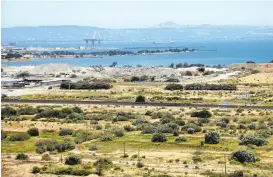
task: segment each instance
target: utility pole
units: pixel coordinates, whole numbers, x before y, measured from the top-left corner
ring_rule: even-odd
[[[140,148],[138,148],[138,163],[140,160]]]
[[[71,87],[71,81],[69,79],[69,91]]]
[[[61,162],[62,163],[63,163],[63,159],[62,155],[63,147],[62,148],[63,145],[60,146],[61,154],[61,160],[60,158]]]
[[[226,155],[224,155],[225,165],[225,174],[227,174],[227,168],[226,159]]]
[[[124,159],[126,157],[125,152],[125,146],[126,144],[124,139]]]
[[[86,119],[86,132],[85,130],[86,134],[86,140],[87,142],[87,137],[88,137],[87,133],[88,125],[88,121]]]

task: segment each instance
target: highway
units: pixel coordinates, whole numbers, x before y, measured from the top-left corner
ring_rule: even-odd
[[[78,101],[58,100],[7,100],[5,99],[0,101],[2,101],[2,103],[11,103],[16,104],[20,103],[25,104],[72,104],[91,105],[108,105],[127,106],[144,106],[163,107],[191,107],[210,108],[235,108],[254,109],[264,109],[273,110],[273,106],[255,106],[231,105],[227,105],[207,104],[192,104],[172,103],[155,103],[147,102],[143,103],[139,102],[121,102],[101,101]]]

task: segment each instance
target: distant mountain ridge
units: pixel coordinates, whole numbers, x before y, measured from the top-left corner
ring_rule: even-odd
[[[167,22],[160,23],[156,25],[155,25],[151,28],[180,28],[183,26],[179,24],[171,21],[165,21]]]
[[[100,35],[103,40],[142,41],[168,41],[171,39],[175,41],[178,40],[226,40],[264,38],[273,38],[273,26],[267,26],[262,27],[256,26],[250,26],[210,25],[205,24],[201,25],[181,25],[171,21],[167,21],[153,26],[149,28],[138,28],[116,29],[101,28],[97,27],[89,26],[65,25],[57,26],[49,26],[27,27],[27,26],[7,28],[2,28],[2,44],[19,41],[61,41],[80,40],[88,38],[92,38],[95,32]]]

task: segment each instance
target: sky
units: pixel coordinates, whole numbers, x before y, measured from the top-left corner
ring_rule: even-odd
[[[27,26],[71,25],[92,26],[107,28],[141,28],[150,27],[156,24],[168,21],[172,21],[184,25],[196,25],[200,24],[223,25],[273,25],[273,1],[260,1],[252,2],[244,1],[240,2],[230,1],[179,1],[162,1],[158,2],[152,1],[107,1],[88,1],[84,0],[80,1],[61,0],[57,1],[42,1],[38,0],[28,1],[23,1],[3,0],[1,13],[2,23],[2,27]]]

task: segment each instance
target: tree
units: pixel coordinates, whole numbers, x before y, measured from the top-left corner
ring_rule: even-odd
[[[100,176],[102,176],[105,170],[107,170],[111,168],[113,164],[111,160],[106,158],[101,158],[95,162],[94,165],[96,168],[97,174]]]
[[[256,63],[253,61],[248,61],[245,63]]]
[[[208,144],[218,144],[219,142],[220,137],[219,133],[215,132],[209,132],[205,134],[205,143]]]
[[[22,78],[29,77],[31,75],[27,72],[22,72],[18,74],[17,75],[18,78]]]
[[[205,68],[203,67],[199,67],[201,68],[197,68],[198,71],[203,73],[205,70]]]
[[[174,68],[174,63],[171,63],[169,67],[172,68]]]
[[[135,102],[145,102],[145,97],[141,95],[139,95],[138,97],[137,95]]]
[[[152,137],[151,141],[154,142],[163,142],[167,141],[165,134],[161,133],[154,133],[152,136]]]
[[[114,67],[117,66],[117,62],[113,62],[110,66],[110,67]]]
[[[245,150],[240,150],[233,152],[231,155],[230,160],[234,160],[239,162],[242,163],[247,163],[245,162],[249,163],[259,161],[259,157],[258,159],[255,154],[253,152]]]

